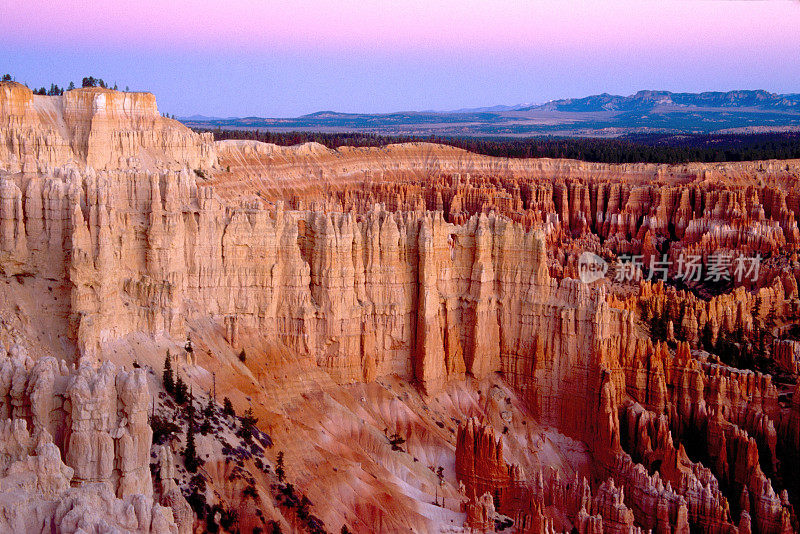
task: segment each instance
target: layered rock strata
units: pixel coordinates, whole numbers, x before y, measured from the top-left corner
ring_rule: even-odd
[[[576,529],[580,532],[787,532],[798,526],[782,473],[798,462],[799,394],[780,393],[769,374],[729,368],[695,349],[731,338],[776,333],[769,345],[772,360],[789,374],[797,374],[795,347],[782,331],[800,314],[797,216],[800,169],[796,161],[709,165],[605,165],[555,160],[504,160],[426,144],[332,151],[316,145],[286,148],[247,142],[214,142],[158,115],[153,95],[88,88],[44,98],[15,83],[0,83],[0,268],[6,281],[51,281],[67,288],[69,332],[83,358],[77,368],[51,358],[30,359],[17,343],[0,360],[0,416],[9,419],[4,481],[23,494],[36,494],[36,514],[9,516],[9,524],[83,528],[77,516],[98,502],[127,531],[189,531],[192,515],[178,489],[171,451],[158,448],[156,489],[151,480],[147,382],[142,370],[120,371],[103,361],[114,344],[135,334],[184,341],[190,321],[216,330],[235,351],[258,338],[302,356],[340,385],[398,376],[433,396],[451,382],[502,375],[539,421],[585,443],[595,460],[587,479],[542,472],[524,473],[503,459],[503,433],[470,419],[455,436],[455,475],[465,484],[467,525],[488,532],[498,511],[531,533]],[[644,265],[665,255],[677,266],[682,255],[697,256],[705,269],[716,253],[765,258],[761,275],[709,299],[703,283],[679,291],[662,283],[613,284],[608,278],[591,284],[578,281],[578,255],[586,249],[612,260],[623,254],[639,254]],[[645,326],[656,316],[664,322],[665,339],[654,341]]]
[[[194,169],[208,169],[217,161],[210,135],[196,135],[176,121],[162,117],[158,111],[154,94],[122,92],[97,87],[71,90],[60,96],[33,95],[29,88],[14,82],[1,82],[0,90],[0,168],[12,172],[35,172],[72,164],[100,169],[136,168],[154,165]]]

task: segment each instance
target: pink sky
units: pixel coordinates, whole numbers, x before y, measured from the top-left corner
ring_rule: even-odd
[[[399,47],[430,49],[457,47],[469,49],[564,50],[592,47],[665,47],[678,49],[695,46],[736,48],[749,43],[761,46],[796,46],[800,39],[800,2],[790,1],[681,0],[600,0],[518,1],[442,0],[371,1],[367,0],[323,1],[256,1],[252,0],[175,2],[148,0],[125,2],[107,0],[88,2],[40,0],[13,2],[4,0],[2,27],[6,40],[24,41],[34,38],[53,43],[79,45],[100,41],[110,45],[143,47],[228,48],[267,46],[285,48],[365,48],[395,50]]]
[[[693,92],[713,90],[760,89],[785,93],[800,93],[800,0],[552,0],[536,1],[464,0],[226,1],[113,0],[87,1],[0,0],[0,71],[33,86],[65,85],[91,74],[133,89],[154,91],[163,110],[178,114],[290,116],[326,109],[353,112],[443,109],[543,101],[601,93],[630,94],[643,88]]]

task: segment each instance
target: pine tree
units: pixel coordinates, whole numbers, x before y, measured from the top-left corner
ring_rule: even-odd
[[[282,483],[285,477],[284,462],[284,455],[283,451],[279,451],[277,456],[276,467],[275,471],[278,481]]]
[[[214,404],[212,399],[210,395],[209,396],[208,402],[203,411],[203,414],[206,419],[213,417],[214,413]]]
[[[401,446],[406,440],[400,436],[396,431],[395,433],[388,437],[391,447],[393,451],[399,451],[404,452],[404,450]]]
[[[241,419],[242,426],[248,426],[250,427],[255,426],[258,420],[257,418],[253,416],[253,412],[250,406],[244,413]]]
[[[300,519],[305,521],[309,519],[310,513],[310,508],[312,504],[311,500],[304,494],[301,499],[297,510],[297,514]]]
[[[253,430],[258,420],[253,414],[252,408],[248,408],[244,413],[241,419],[241,432],[242,436],[245,440],[249,440],[252,436]]]
[[[187,400],[188,396],[188,387],[181,377],[178,372],[177,378],[175,382],[174,393],[174,397],[176,402],[181,405],[185,404]]]
[[[171,360],[170,354],[168,349],[166,356],[164,364],[163,377],[162,379],[165,390],[171,395],[175,393],[175,384],[174,377],[172,369]]]
[[[193,400],[193,395],[191,389],[190,389],[187,396],[187,416],[191,425],[194,421],[195,411]]]
[[[75,89],[75,85],[72,81],[69,83],[68,90],[73,90]]]
[[[212,399],[210,395],[208,401],[206,405],[202,411],[202,422],[200,426],[199,430],[202,435],[207,435],[213,431],[212,422],[213,417],[214,419],[214,404]]]
[[[227,416],[235,417],[235,411],[232,405],[232,403],[228,397],[225,397],[223,401],[223,414]]]
[[[188,424],[186,446],[184,450],[184,463],[188,472],[192,473],[196,473],[198,469],[204,462],[197,456],[193,427],[193,421],[190,420]]]

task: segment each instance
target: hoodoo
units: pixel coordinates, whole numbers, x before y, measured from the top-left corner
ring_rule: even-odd
[[[333,150],[314,144],[283,147],[251,141],[215,141],[159,114],[154,95],[88,87],[44,97],[15,82],[0,82],[0,490],[0,530],[20,532],[274,532],[537,532],[782,533],[796,531],[800,456],[799,344],[800,160],[702,164],[601,164],[570,160],[494,158],[426,142]],[[597,281],[582,277],[580,261],[588,251],[608,268]]]

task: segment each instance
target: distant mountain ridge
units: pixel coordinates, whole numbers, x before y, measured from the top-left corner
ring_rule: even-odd
[[[416,111],[375,114],[320,111],[294,118],[213,118],[198,116],[181,119],[186,125],[200,129],[257,129],[277,131],[357,132],[387,135],[486,137],[558,136],[571,137],[615,137],[628,134],[665,133],[732,133],[800,131],[800,94],[777,94],[762,90],[742,90],[722,92],[683,93],[644,89],[630,96],[613,95],[606,93],[586,97],[556,100],[536,105],[526,104],[457,109],[450,111]]]
[[[763,110],[800,110],[800,94],[778,94],[760,90],[744,90],[723,92],[675,93],[666,91],[643,90],[629,96],[612,95],[607,93],[585,97],[557,100],[538,106],[532,106],[521,110],[532,110],[536,109],[579,112],[618,111],[647,111],[659,106],[677,106],[701,108],[755,108]]]

